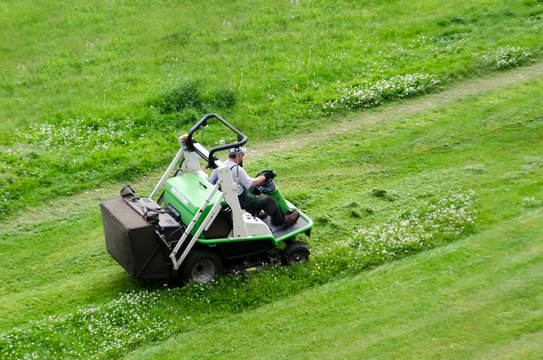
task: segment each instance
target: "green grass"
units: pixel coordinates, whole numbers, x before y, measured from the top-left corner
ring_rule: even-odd
[[[202,325],[196,329],[190,329],[157,345],[145,347],[125,357],[129,359],[169,359],[182,356],[187,359],[209,358],[220,359],[315,359],[389,359],[393,358],[410,359],[539,359],[543,353],[543,299],[542,295],[543,275],[543,215],[539,209],[502,222],[493,228],[450,245],[398,261],[358,275],[323,285],[259,308]]]
[[[276,345],[301,357],[312,351],[316,357],[330,356],[323,337],[344,349],[346,357],[403,353],[411,357],[492,357],[503,348],[527,357],[542,353],[539,344],[541,325],[540,302],[540,211],[543,204],[543,165],[541,104],[534,100],[542,97],[543,77],[540,73],[529,79],[476,92],[440,107],[433,105],[407,115],[386,116],[394,107],[373,113],[380,121],[363,123],[367,115],[359,114],[360,122],[345,123],[351,130],[283,151],[275,151],[270,157],[255,159],[246,165],[250,173],[269,167],[278,173],[277,182],[283,192],[317,223],[308,244],[315,257],[302,266],[270,268],[247,276],[221,277],[211,285],[164,289],[162,284],[133,281],[104,251],[97,199],[116,196],[113,190],[82,195],[30,213],[31,218],[11,219],[2,227],[0,313],[3,334],[0,346],[14,345],[19,356],[26,351],[50,358],[81,354],[85,356],[121,356],[151,341],[158,348],[141,350],[168,354],[178,349],[172,336],[181,338],[194,357],[206,356],[243,357],[220,344],[233,335],[226,335],[210,348],[201,348],[199,339],[206,330],[227,333],[255,323],[257,319],[281,319],[276,312],[303,301],[312,309],[290,325],[257,328],[257,333],[314,333],[299,349],[291,337],[247,335],[235,345],[251,356],[250,344],[260,341],[263,349]],[[399,223],[407,213],[448,197],[449,189],[461,194],[473,189],[477,197],[477,220],[473,226],[462,227],[458,237],[441,231],[423,247],[408,248],[410,253],[438,248],[397,262],[401,255],[361,254],[359,230]],[[319,308],[320,291],[331,291],[330,297],[346,314],[334,311],[335,306]],[[338,301],[353,288],[360,292],[361,303]],[[146,180],[137,190],[148,191],[151,186]],[[368,337],[353,337],[356,330],[364,330]],[[455,349],[442,345],[450,336]],[[354,330],[342,333],[341,324],[347,324]],[[426,333],[441,341],[428,340]],[[314,316],[309,325],[302,320]],[[482,272],[469,273],[474,266]],[[499,317],[490,312],[497,307]]]
[[[130,181],[168,161],[175,149],[175,136],[187,130],[199,116],[211,111],[218,112],[243,129],[250,136],[252,144],[272,139],[285,132],[303,133],[339,121],[333,114],[363,107],[371,107],[401,98],[421,95],[465,78],[530,63],[541,56],[541,5],[537,0],[507,1],[405,1],[370,2],[289,1],[173,2],[142,1],[51,2],[7,1],[1,7],[0,72],[0,211],[13,214],[25,207],[99,186],[105,181]]]
[[[393,1],[386,2],[298,1],[164,2],[142,1],[50,2],[6,1],[0,5],[0,208],[0,352],[3,358],[155,357],[280,358],[542,358],[541,209],[543,205],[543,104],[542,64],[509,73],[495,73],[541,60],[542,4],[538,1]],[[245,276],[223,276],[211,284],[183,286],[132,280],[105,251],[98,205],[101,200],[117,196],[120,186],[130,180],[139,194],[148,194],[178,146],[175,137],[187,131],[197,118],[210,111],[222,114],[250,136],[250,147],[268,149],[246,159],[249,173],[272,168],[281,191],[316,222],[308,243],[314,257],[301,266],[268,268]],[[224,138],[226,134],[210,127],[208,146]],[[461,82],[482,76],[489,77],[483,81]]]

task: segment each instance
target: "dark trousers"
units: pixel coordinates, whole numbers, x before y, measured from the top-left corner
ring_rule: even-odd
[[[253,213],[257,213],[261,210],[265,210],[263,211],[270,216],[274,225],[283,225],[285,221],[285,217],[280,207],[272,197],[268,195],[256,195],[251,193],[250,191],[245,190],[238,197],[241,207],[249,212]]]

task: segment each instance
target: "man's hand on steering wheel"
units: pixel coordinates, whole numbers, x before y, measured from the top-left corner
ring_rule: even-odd
[[[272,170],[268,171],[267,171],[262,174],[265,176],[266,180],[270,180],[276,177],[276,175],[274,171]]]

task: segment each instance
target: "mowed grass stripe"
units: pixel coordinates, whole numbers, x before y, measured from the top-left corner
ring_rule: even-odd
[[[221,359],[346,359],[418,359],[423,358],[472,359],[539,359],[543,354],[543,230],[540,225],[543,220],[542,211],[534,211],[517,218],[495,224],[491,229],[453,244],[382,266],[372,271],[315,288],[259,308],[220,320],[174,337],[160,344],[130,354],[126,359],[169,359],[179,357],[186,359],[208,358]]]

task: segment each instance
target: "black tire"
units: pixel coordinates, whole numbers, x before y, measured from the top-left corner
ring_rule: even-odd
[[[205,283],[211,281],[222,270],[221,261],[218,255],[214,252],[198,250],[192,250],[183,263],[181,267],[181,277],[184,283],[192,282]]]
[[[281,252],[281,260],[284,265],[288,265],[306,262],[309,258],[310,252],[306,245],[302,243],[298,242],[292,242],[287,244],[286,248]]]

